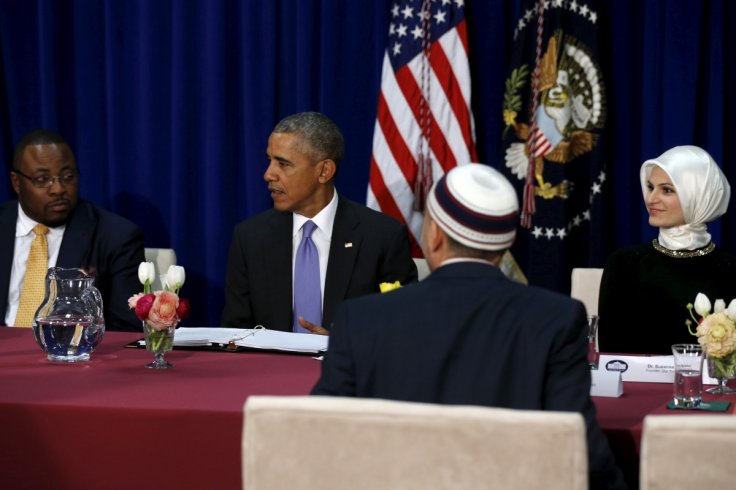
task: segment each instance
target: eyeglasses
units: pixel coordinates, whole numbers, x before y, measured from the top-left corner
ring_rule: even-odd
[[[31,177],[15,169],[12,172],[25,178],[31,181],[33,186],[39,188],[50,188],[57,180],[61,186],[71,186],[76,184],[79,176],[78,172],[67,172],[59,176],[42,175],[33,177]]]

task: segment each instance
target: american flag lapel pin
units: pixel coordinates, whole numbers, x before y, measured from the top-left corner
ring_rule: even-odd
[[[351,242],[345,242],[344,247],[347,248],[351,248],[353,247],[353,243]]]

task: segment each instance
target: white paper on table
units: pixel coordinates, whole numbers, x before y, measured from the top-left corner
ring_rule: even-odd
[[[251,330],[232,328],[213,328],[205,327],[203,328],[189,327],[176,328],[173,346],[208,346],[214,343],[223,344],[227,344],[233,337],[243,335],[243,332]],[[139,345],[145,346],[145,339],[140,339]]]
[[[240,340],[235,341],[236,345],[253,348],[282,350],[284,351],[317,353],[318,352],[327,350],[329,336],[324,335],[320,335],[288,332],[264,329],[256,329],[252,335]]]
[[[176,330],[174,341],[174,346],[201,346],[214,344],[227,345],[232,342],[237,346],[250,348],[308,353],[316,353],[327,350],[329,336],[277,331],[263,328],[249,329],[218,327],[184,327]]]
[[[207,334],[198,332],[201,330],[208,330],[210,329],[190,328],[178,328],[175,333],[173,345],[182,347],[185,346],[208,346],[212,344]],[[147,345],[145,339],[141,339],[137,341],[138,345],[143,346]],[[192,329],[192,333],[188,331]]]
[[[714,385],[718,384],[718,380],[712,377],[711,378],[708,367],[707,358],[705,362],[704,360],[703,377],[703,384]]]
[[[252,332],[252,329],[227,328],[221,327],[183,327],[176,330],[174,340],[174,346],[189,346],[217,344],[227,344],[233,339]]]

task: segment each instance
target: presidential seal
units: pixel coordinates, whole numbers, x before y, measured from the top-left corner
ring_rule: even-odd
[[[532,68],[526,63],[512,70],[505,84],[503,112],[506,132],[513,131],[517,139],[506,148],[505,164],[516,177],[523,180],[528,172],[529,154],[533,156],[535,185],[534,194],[545,199],[568,198],[572,185],[566,178],[552,183],[545,173],[545,165],[564,165],[593,150],[597,142],[599,132],[604,126],[606,114],[605,92],[600,69],[586,45],[572,35],[564,33],[562,29],[557,29],[547,41],[538,72],[538,102],[533,121],[519,121],[522,104],[522,93],[530,90]]]

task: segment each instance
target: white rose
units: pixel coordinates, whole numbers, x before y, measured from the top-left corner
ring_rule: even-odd
[[[725,301],[722,299],[718,299],[715,301],[714,308],[714,313],[718,313],[723,312],[726,308]]]
[[[171,265],[168,270],[166,276],[166,284],[168,288],[176,292],[182,287],[185,281],[185,269],[181,266]]]
[[[153,262],[142,262],[139,266],[138,273],[139,281],[145,286],[147,282],[149,285],[152,284],[155,279],[155,267]]]
[[[707,296],[701,293],[698,293],[695,300],[694,304],[694,308],[697,313],[702,317],[706,316],[710,314],[711,308],[711,303]]]
[[[736,320],[736,299],[732,299],[726,311],[727,316],[733,320]]]

